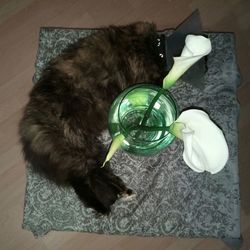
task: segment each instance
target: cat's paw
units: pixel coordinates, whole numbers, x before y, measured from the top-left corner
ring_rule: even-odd
[[[121,200],[125,201],[129,201],[133,200],[136,196],[136,195],[131,189],[127,189],[124,193],[121,194]]]

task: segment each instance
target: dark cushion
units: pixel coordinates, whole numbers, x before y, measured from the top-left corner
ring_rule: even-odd
[[[26,189],[23,227],[33,232],[34,236],[41,236],[52,230],[63,231],[67,230],[74,231],[151,236],[166,235],[188,237],[240,238],[240,216],[238,161],[238,139],[237,126],[239,111],[239,106],[236,96],[236,90],[240,80],[235,57],[235,44],[234,35],[230,33],[208,33],[213,49],[208,58],[208,70],[206,74],[203,89],[195,88],[190,84],[180,80],[171,90],[181,109],[193,106],[206,110],[214,121],[222,128],[229,146],[230,158],[225,168],[217,174],[213,175],[209,173],[196,173],[186,166],[182,158],[183,145],[181,141],[176,140],[163,152],[153,157],[141,157],[130,155],[121,151],[116,153],[111,162],[114,170],[137,194],[135,199],[128,202],[120,200],[116,202],[109,217],[96,218],[91,209],[85,208],[79,200],[72,189],[58,187],[44,178],[33,172],[29,167],[27,171],[27,185]],[[40,32],[39,47],[36,63],[36,70],[34,81],[38,80],[42,70],[50,60],[69,44],[81,37],[89,35],[94,30],[47,28],[42,28]],[[110,140],[109,133],[105,132],[102,137],[103,143],[108,147]],[[168,37],[169,31],[163,32]]]

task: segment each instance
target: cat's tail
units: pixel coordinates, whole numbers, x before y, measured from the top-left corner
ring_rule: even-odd
[[[133,191],[127,188],[121,179],[113,174],[111,169],[108,165],[103,168],[97,168],[90,171],[87,175],[82,177],[80,176],[75,176],[71,177],[70,182],[71,185],[74,189],[76,193],[85,206],[90,207],[94,209],[99,213],[104,214],[109,214],[111,210],[111,206],[115,203],[115,201],[121,197],[128,197],[133,195]]]

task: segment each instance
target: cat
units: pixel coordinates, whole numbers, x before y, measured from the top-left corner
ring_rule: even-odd
[[[58,185],[69,186],[73,187],[76,193],[85,206],[92,208],[98,213],[108,215],[111,211],[111,206],[119,197],[132,195],[133,191],[126,186],[120,177],[114,175],[108,162],[104,168],[100,168],[105,158],[107,151],[98,138],[107,127],[108,113],[111,103],[120,92],[131,85],[142,82],[160,83],[165,75],[162,60],[157,49],[157,34],[155,25],[151,23],[139,22],[123,26],[111,26],[101,29],[69,46],[60,55],[53,59],[43,71],[41,77],[30,92],[29,99],[19,126],[20,139],[25,160],[37,171],[53,181]]]

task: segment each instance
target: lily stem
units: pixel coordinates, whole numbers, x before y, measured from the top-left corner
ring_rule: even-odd
[[[149,118],[153,108],[158,99],[159,99],[160,95],[162,95],[164,91],[165,90],[161,88],[155,96],[151,102],[148,108],[145,113],[143,118],[140,124],[140,126],[144,126],[146,123],[148,119]]]
[[[143,126],[144,128],[146,124],[148,119],[150,116],[153,108],[155,104],[161,95],[163,94],[164,90],[162,87],[155,96],[151,102],[148,108],[145,113],[143,118],[138,127],[138,130],[136,134],[135,133],[135,138],[138,138],[139,134],[140,136],[141,131],[140,131]],[[147,131],[151,131],[153,130],[149,130]]]

